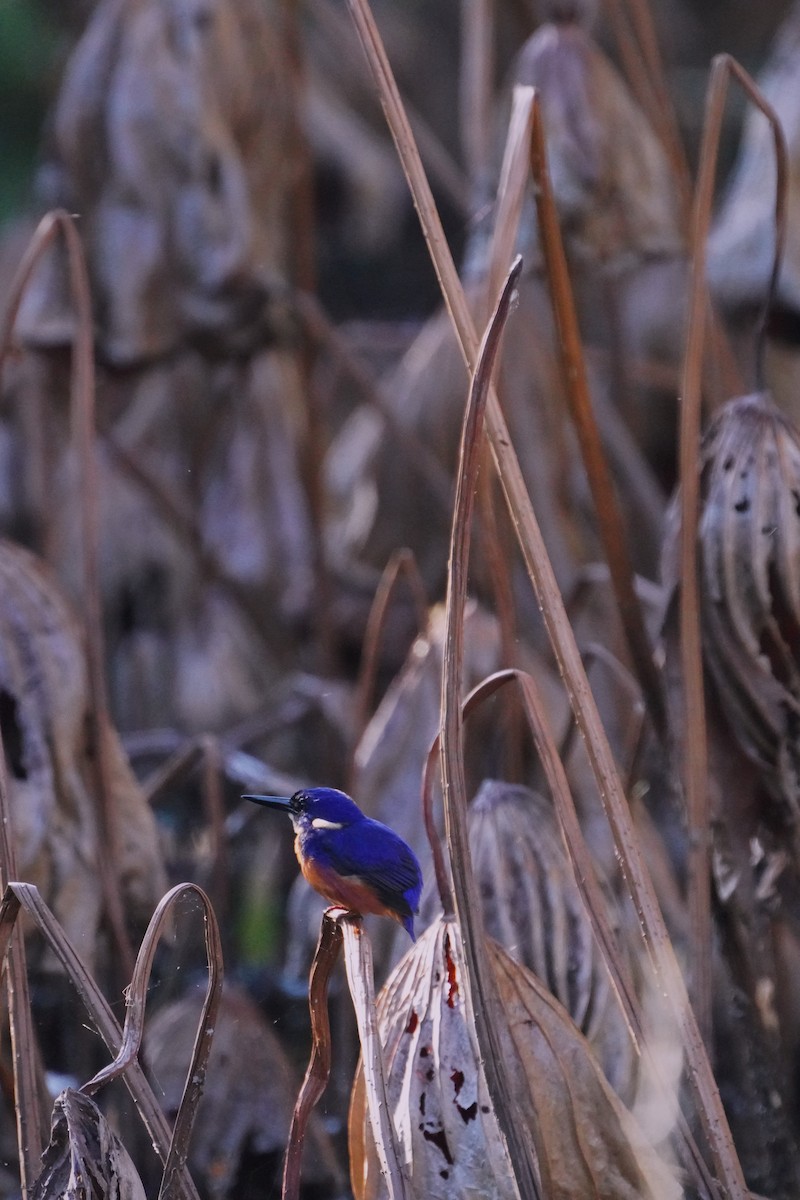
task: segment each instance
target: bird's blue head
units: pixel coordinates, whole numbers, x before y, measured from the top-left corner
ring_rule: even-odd
[[[305,832],[344,828],[364,819],[364,815],[354,801],[343,792],[332,788],[321,787],[299,790],[290,797],[251,795],[244,797],[268,807],[276,808],[288,813],[292,820],[296,830]]]

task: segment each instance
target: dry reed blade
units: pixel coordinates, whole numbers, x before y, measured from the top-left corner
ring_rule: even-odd
[[[0,907],[0,961],[7,954],[17,915],[23,909],[41,934],[60,963],[82,1001],[95,1027],[111,1053],[116,1055],[122,1043],[122,1030],[102,992],[88,971],[59,923],[43,900],[34,885],[20,882],[9,882]],[[143,1121],[154,1150],[164,1165],[168,1161],[171,1138],[170,1128],[139,1063],[133,1060],[125,1071],[123,1078]],[[180,1187],[185,1200],[199,1200],[195,1186],[183,1163],[179,1163]]]
[[[49,1122],[36,1036],[33,1026],[23,931],[19,927],[8,948],[6,976],[15,1100],[15,1110],[22,1196],[25,1200],[39,1172],[41,1155],[49,1140]],[[16,873],[13,833],[8,798],[8,781],[4,746],[0,735],[0,880],[3,890]]]
[[[629,651],[654,727],[663,739],[666,731],[666,716],[664,694],[635,588],[622,517],[592,408],[577,316],[547,163],[546,141],[541,106],[538,102],[534,105],[531,145],[531,165],[534,182],[539,231],[560,351],[563,382],[591,491],[600,535],[611,576],[613,589]]]
[[[83,568],[83,606],[92,730],[94,793],[107,852],[99,857],[98,866],[108,922],[119,954],[121,971],[128,977],[133,965],[133,953],[127,931],[119,881],[120,841],[117,818],[111,800],[113,792],[108,754],[108,738],[111,724],[106,693],[104,642],[97,553],[99,524],[95,446],[95,412],[93,319],[88,274],[84,252],[73,218],[63,210],[54,210],[40,221],[12,282],[5,323],[0,340],[0,368],[9,349],[13,328],[24,291],[39,260],[60,234],[66,246],[70,290],[77,317],[70,372],[70,414],[81,471],[80,497]]]
[[[389,1105],[382,1051],[377,1022],[371,944],[363,926],[363,919],[345,911],[337,918],[343,935],[344,961],[360,1038],[367,1107],[383,1176],[388,1190],[388,1200],[413,1200],[414,1193],[401,1160],[394,1123]]]
[[[293,1111],[283,1171],[282,1200],[299,1200],[301,1157],[310,1114],[327,1087],[331,1066],[331,1036],[328,1009],[328,992],[330,977],[340,953],[342,942],[342,931],[340,923],[333,914],[344,910],[328,910],[323,914],[319,938],[309,978],[309,1002],[312,1036],[312,1052],[303,1082]]]
[[[404,578],[411,592],[414,607],[417,631],[421,633],[427,628],[429,603],[425,584],[412,551],[405,547],[393,552],[383,571],[371,606],[364,636],[360,663],[353,704],[354,747],[353,754],[368,722],[370,706],[374,690],[378,667],[378,653],[391,598],[400,580]],[[353,764],[351,763],[351,778],[353,773]]]
[[[492,374],[522,261],[518,258],[512,267],[479,350],[464,419],[458,465],[448,573],[443,660],[440,750],[443,800],[455,906],[461,929],[467,980],[476,1032],[484,1063],[488,1088],[521,1196],[541,1196],[535,1149],[518,1117],[518,1105],[506,1069],[499,1029],[505,1019],[492,969],[483,951],[485,938],[474,877],[471,870],[467,826],[467,799],[463,757],[463,722],[461,712],[464,625],[471,526],[477,473],[482,455],[485,407]]]
[[[677,960],[644,861],[610,747],[586,677],[576,640],[568,620],[552,567],[497,398],[490,389],[486,421],[494,458],[527,568],[575,715],[583,736],[632,899],[640,919],[643,934],[657,981],[676,978],[677,984],[667,997],[680,1027],[686,1055],[688,1080],[722,1186],[731,1200],[750,1200],[711,1067],[677,965]],[[452,319],[466,364],[472,368],[478,349],[478,338],[380,35],[366,0],[348,0],[375,78],[390,128],[407,177],[446,304]]]
[[[710,818],[708,788],[708,754],[703,677],[697,549],[700,485],[699,454],[705,321],[708,304],[706,280],[706,245],[711,217],[721,125],[731,75],[772,124],[777,166],[776,210],[776,251],[764,315],[775,287],[785,235],[786,192],[788,173],[786,146],[778,119],[747,73],[728,54],[715,57],[707,90],[699,173],[693,211],[691,241],[692,278],[687,319],[686,344],[681,391],[682,398],[679,435],[679,472],[681,499],[680,557],[681,569],[680,610],[680,655],[683,691],[685,749],[683,778],[688,816],[688,897],[694,1001],[699,1026],[708,1046],[711,1038],[711,907]]]

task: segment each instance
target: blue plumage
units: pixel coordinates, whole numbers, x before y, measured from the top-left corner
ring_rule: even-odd
[[[332,788],[312,788],[296,792],[292,797],[252,796],[245,797],[269,807],[280,808],[291,816],[296,833],[295,850],[303,873],[312,885],[332,902],[362,913],[370,912],[389,916],[401,923],[414,939],[413,916],[418,910],[423,878],[418,861],[410,847],[389,827],[366,816],[348,795]]]

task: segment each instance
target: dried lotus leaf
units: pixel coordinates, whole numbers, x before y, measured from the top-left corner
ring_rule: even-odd
[[[388,1095],[401,1151],[416,1195],[436,1197],[512,1198],[518,1194],[489,1099],[464,982],[464,966],[459,927],[454,918],[441,918],[428,928],[394,971],[377,999],[377,1014],[387,1076]],[[547,1200],[588,1200],[602,1194],[605,1200],[676,1200],[682,1191],[670,1172],[647,1143],[632,1118],[607,1083],[590,1046],[563,1009],[537,980],[499,947],[488,942],[509,1024],[501,1031],[512,1061],[518,1057],[526,1074],[516,1079],[520,1120],[538,1123],[537,1144],[544,1148]],[[360,1070],[354,1086],[350,1115],[351,1181],[356,1200],[382,1200],[387,1195],[379,1170],[369,1122],[365,1120]],[[536,1112],[527,1108],[529,1096]]]
[[[57,1097],[54,1106],[50,1142],[43,1155],[43,1168],[32,1190],[33,1200],[107,1200],[145,1200],[145,1191],[140,1178],[126,1149],[90,1097],[68,1088]]]
[[[507,1155],[490,1102],[471,1016],[463,986],[463,963],[459,930],[455,920],[439,919],[422,934],[389,978],[377,999],[378,1023],[384,1055],[389,1100],[401,1151],[415,1195],[441,1200],[458,1197],[512,1200],[517,1195]],[[369,1120],[364,1121],[359,1098],[362,1072],[359,1066],[350,1118],[351,1182],[356,1200],[377,1200],[388,1195],[379,1168]],[[358,1164],[363,1172],[357,1178],[354,1172]]]
[[[510,1031],[519,1055],[507,1055],[512,1068],[518,1060],[523,1068],[536,1105],[540,1144],[548,1157],[542,1174],[549,1179],[548,1200],[570,1200],[601,1195],[606,1200],[676,1200],[684,1194],[674,1169],[656,1153],[634,1118],[608,1084],[593,1051],[563,1008],[529,971],[516,962],[496,943],[488,942]]]
[[[524,787],[486,780],[469,808],[469,839],[472,862],[480,895],[486,932],[535,975],[561,1003],[590,1042],[613,1088],[628,1101],[634,1097],[637,1055],[575,879],[573,867],[567,858],[551,802]]]
[[[800,435],[765,393],[735,399],[722,408],[703,440],[699,539],[703,649],[721,709],[742,750],[757,767],[782,823],[795,825],[800,811],[800,638]],[[677,523],[675,519],[665,547],[665,575],[676,582]]]
[[[82,631],[50,572],[31,553],[9,542],[0,541],[0,710],[8,768],[12,828],[19,875],[36,882],[70,939],[80,946],[84,958],[91,963],[103,904],[97,862],[102,850],[97,798],[92,793],[93,772],[86,737],[89,700]],[[134,921],[146,921],[167,886],[154,817],[131,771],[114,730],[107,739],[111,784],[107,802],[114,808],[121,849],[121,891],[126,910]]]
[[[680,255],[684,248],[672,171],[665,151],[620,75],[583,29],[574,24],[542,25],[521,50],[516,71],[517,82],[536,87],[540,95],[547,134],[548,160],[556,203],[570,250],[581,258],[623,269],[648,258]]]
[[[293,1068],[275,1034],[254,1003],[243,992],[226,985],[219,1008],[203,1094],[197,1111],[189,1158],[191,1172],[213,1200],[221,1200],[231,1194],[244,1155],[276,1156],[276,1166],[283,1157],[298,1085]],[[180,1104],[204,999],[202,991],[195,991],[160,1010],[145,1029],[144,1057],[166,1114],[174,1115]],[[338,1170],[327,1140],[312,1119],[307,1146],[303,1177],[317,1183],[335,1178]]]
[[[239,351],[258,345],[271,331],[271,308],[285,255],[284,207],[292,166],[288,96],[280,43],[259,0],[186,0],[182,3],[104,0],[97,6],[69,63],[55,109],[40,190],[45,204],[80,212],[104,357],[118,363],[134,363],[166,353],[197,334]],[[60,251],[51,251],[25,299],[20,326],[26,339],[39,345],[67,342],[72,326]]]

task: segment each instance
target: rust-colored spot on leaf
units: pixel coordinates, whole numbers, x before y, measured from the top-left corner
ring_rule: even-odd
[[[463,1071],[457,1069],[452,1072],[451,1077],[450,1077],[454,1085],[456,1098],[458,1096],[465,1081],[465,1077]]]
[[[459,992],[459,988],[455,961],[452,955],[449,935],[444,937],[444,953],[447,972],[447,985],[446,1000],[447,1004],[451,1009],[455,1007],[458,999]]]
[[[417,1029],[419,1022],[418,1016],[415,1010],[412,1009],[405,1031],[408,1034],[413,1034]]]

